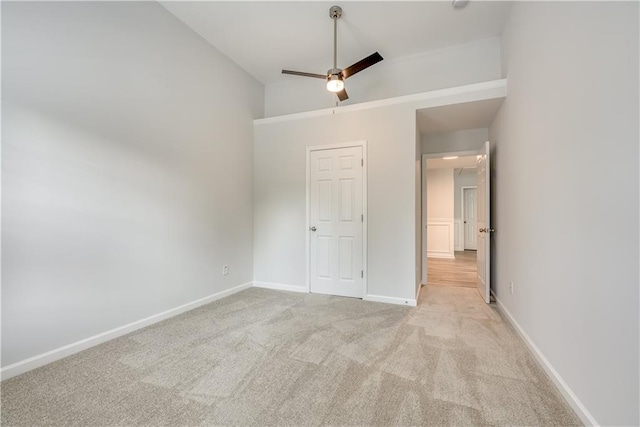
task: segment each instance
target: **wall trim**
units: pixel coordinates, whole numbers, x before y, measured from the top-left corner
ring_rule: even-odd
[[[252,281],[244,284],[207,296],[165,311],[84,339],[35,356],[23,360],[9,365],[0,369],[1,380],[5,380],[40,367],[108,341],[135,331],[215,301],[252,287]]]
[[[317,110],[263,118],[254,120],[254,125],[260,125],[336,114],[377,108],[406,103],[418,103],[417,109],[488,99],[503,98],[507,95],[507,79],[500,79],[491,81],[472,84],[436,90],[409,95],[389,98],[350,105]]]
[[[253,287],[268,289],[285,291],[294,292],[305,293],[309,293],[308,289],[303,286],[299,286],[284,284],[268,282],[264,282],[254,281],[253,283]]]
[[[464,251],[464,237],[463,220],[457,217],[454,221],[454,251]]]
[[[368,294],[363,297],[362,300],[367,301],[377,302],[400,305],[413,306],[417,306],[417,300],[423,285],[421,285],[418,291],[415,299],[406,299]],[[254,287],[276,290],[304,293],[309,293],[305,287],[275,283],[265,282],[253,282]],[[337,296],[341,298],[351,298],[349,297]]]
[[[400,305],[410,306],[414,307],[417,306],[417,299],[404,299],[395,297],[391,297],[375,295],[367,294],[362,300],[368,301],[386,303]]]
[[[428,278],[427,236],[427,171],[428,173],[427,164],[427,159],[423,153],[421,156],[421,234],[421,265],[422,275],[421,280],[422,284],[427,284]],[[416,124],[416,130],[417,128],[417,122]]]
[[[511,314],[494,292],[491,291],[497,303],[498,307],[504,316],[517,332],[525,343],[545,372],[568,403],[584,424],[590,426],[598,426],[600,425],[577,396],[552,365],[537,346]]]
[[[427,253],[427,258],[450,259],[455,259],[455,256],[447,253],[431,251]]]
[[[428,237],[430,228],[433,232],[434,227],[447,227],[448,241],[447,239],[448,250],[429,250],[427,244],[427,252],[426,254],[427,258],[438,258],[455,259],[454,248],[455,250],[454,233],[454,227],[455,223],[453,218],[427,218],[427,223],[426,228]]]

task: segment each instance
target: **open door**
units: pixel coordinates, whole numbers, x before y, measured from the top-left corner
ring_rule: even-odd
[[[477,165],[477,227],[478,231],[477,236],[477,287],[482,297],[486,303],[490,303],[490,236],[493,231],[490,227],[490,144],[487,140],[484,147],[484,152],[478,156]]]

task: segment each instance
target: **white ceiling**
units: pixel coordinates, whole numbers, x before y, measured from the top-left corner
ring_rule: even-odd
[[[476,164],[477,160],[476,156],[467,156],[454,159],[446,160],[441,158],[437,158],[427,159],[427,169],[443,169],[472,168],[476,168]]]
[[[315,2],[298,1],[280,2],[220,2],[214,1],[160,2],[164,7],[265,85],[301,77],[281,75],[282,68],[323,74],[332,67],[333,25],[328,13],[330,6],[337,4],[343,8],[343,15],[338,24],[338,68],[344,68],[376,51],[388,61],[436,49],[500,35],[511,2],[471,1],[465,9],[454,9],[449,1],[413,1],[409,2],[383,1],[332,1]]]
[[[430,108],[417,111],[417,123],[420,134],[431,134],[449,132],[460,130],[480,128],[488,128],[496,115],[503,100],[503,98],[492,99]]]

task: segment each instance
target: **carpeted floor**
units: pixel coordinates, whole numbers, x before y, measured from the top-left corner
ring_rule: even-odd
[[[475,289],[431,286],[423,288],[418,308],[411,308],[337,297],[282,292],[253,288],[1,383],[2,426],[72,425],[93,426],[126,425],[425,425],[576,425],[581,423],[533,359],[520,339],[494,308],[483,304]]]

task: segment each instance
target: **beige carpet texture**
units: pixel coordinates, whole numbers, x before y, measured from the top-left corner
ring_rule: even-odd
[[[252,288],[3,382],[1,386],[1,420],[3,426],[134,426],[257,425],[262,426],[367,425],[485,425],[582,425],[513,329],[503,319],[495,307],[484,304],[475,289],[431,286],[423,288],[418,307],[412,308],[316,294],[300,294]]]

